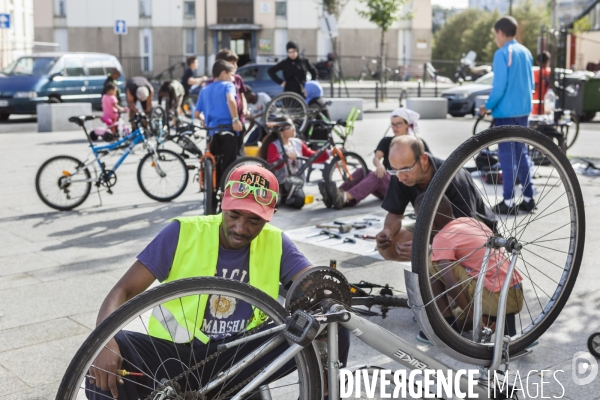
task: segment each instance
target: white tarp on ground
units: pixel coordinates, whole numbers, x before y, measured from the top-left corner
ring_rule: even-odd
[[[339,234],[343,239],[330,239],[324,240],[326,235],[315,236],[324,229],[313,226],[306,227],[290,230],[286,230],[286,235],[294,242],[298,241],[335,250],[354,254],[367,256],[382,260],[384,259],[375,248],[375,240],[371,239],[364,240],[354,236],[357,235],[370,235],[374,236],[381,231],[383,227],[384,217],[371,214],[364,214],[351,217],[345,217],[334,220],[321,222],[324,225],[335,225],[333,221],[342,222],[348,224],[359,224],[365,222],[365,219],[372,224],[363,229],[353,229],[347,233],[340,234],[337,229],[326,229],[330,232]],[[357,243],[343,243],[344,238],[353,238]],[[406,222],[412,220],[404,218]]]

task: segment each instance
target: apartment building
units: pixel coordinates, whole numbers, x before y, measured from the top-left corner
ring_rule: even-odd
[[[94,51],[111,53],[126,59],[140,58],[142,70],[155,74],[189,55],[199,55],[201,69],[206,48],[210,60],[218,48],[230,48],[240,55],[240,64],[274,59],[285,55],[285,45],[289,39],[297,41],[302,51],[314,61],[323,58],[331,51],[330,38],[320,22],[323,12],[318,0],[70,0],[33,0],[36,41],[57,42],[61,51]],[[412,11],[412,20],[400,21],[386,33],[386,54],[392,64],[402,59],[405,64],[429,62],[431,51],[431,0],[414,0],[403,12]],[[349,0],[337,21],[339,50],[343,56],[373,57],[378,55],[380,32],[376,26],[358,15],[357,9],[362,5],[356,0]],[[113,32],[116,20],[126,20],[127,34],[121,37],[121,49],[119,52],[119,37]],[[348,57],[348,66],[360,64]]]
[[[31,53],[35,47],[34,40],[33,0],[0,0],[0,14],[8,14],[8,20],[0,22],[0,69],[5,67],[14,59],[22,55]],[[4,28],[9,25],[10,27]]]

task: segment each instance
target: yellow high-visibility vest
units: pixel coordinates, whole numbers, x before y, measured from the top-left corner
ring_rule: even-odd
[[[180,222],[179,238],[171,270],[164,283],[192,277],[213,277],[216,273],[219,249],[219,231],[222,221],[222,214],[217,215],[174,218]],[[148,331],[151,336],[179,343],[188,343],[195,337],[204,343],[208,343],[209,337],[200,331],[209,295],[200,295],[174,299],[154,308],[148,324]],[[280,267],[282,252],[282,231],[267,223],[259,234],[250,244],[249,269],[249,284],[263,291],[276,300],[279,293]],[[247,331],[266,321],[266,316],[259,310],[255,308],[252,319],[246,326]]]

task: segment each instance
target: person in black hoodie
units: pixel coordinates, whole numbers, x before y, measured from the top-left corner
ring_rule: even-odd
[[[277,64],[268,69],[268,73],[271,79],[283,87],[284,91],[288,91],[296,93],[303,97],[305,97],[304,85],[306,81],[306,73],[309,72],[315,80],[318,75],[316,70],[310,62],[299,55],[298,46],[294,41],[289,41],[286,46],[288,57]],[[283,80],[276,75],[278,71],[282,71],[283,75]]]

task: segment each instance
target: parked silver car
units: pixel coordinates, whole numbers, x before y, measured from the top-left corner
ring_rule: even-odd
[[[453,116],[460,117],[469,114],[475,115],[475,100],[477,96],[490,94],[492,89],[493,73],[492,71],[471,83],[455,87],[442,92],[441,97],[448,98],[448,113]]]

